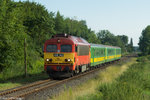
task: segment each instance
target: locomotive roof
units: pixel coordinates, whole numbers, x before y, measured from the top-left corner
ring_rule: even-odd
[[[72,40],[75,44],[81,44],[86,45],[90,45],[86,40],[80,37],[73,36],[65,34],[58,34],[52,37],[53,38],[60,38],[58,39],[64,38]]]
[[[72,36],[71,37],[74,42],[85,43],[89,44],[86,40],[80,37]]]
[[[114,48],[119,48],[121,47],[113,46],[106,45],[98,44],[94,44],[90,43],[91,46],[96,47],[101,47]]]

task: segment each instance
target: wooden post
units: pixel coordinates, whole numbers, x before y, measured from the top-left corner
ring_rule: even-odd
[[[26,38],[24,38],[24,61],[25,73],[25,77],[27,77],[27,65],[26,54],[27,56],[26,47]]]

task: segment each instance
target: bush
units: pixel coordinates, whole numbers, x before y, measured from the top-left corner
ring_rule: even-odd
[[[144,57],[138,57],[137,60],[139,62],[144,62],[148,61],[147,57],[143,56]]]
[[[125,82],[124,83],[118,82],[117,83],[109,84],[104,84],[104,85],[99,88],[101,89],[99,89],[102,94],[103,94],[102,98],[104,99],[102,100],[142,100],[143,96],[142,91],[141,89],[136,87],[135,85],[129,84]]]

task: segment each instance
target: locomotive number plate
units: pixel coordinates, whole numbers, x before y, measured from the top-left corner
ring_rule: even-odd
[[[54,57],[63,57],[65,55],[63,54],[53,54]]]
[[[60,58],[56,58],[55,62],[56,61],[61,61],[61,59]]]

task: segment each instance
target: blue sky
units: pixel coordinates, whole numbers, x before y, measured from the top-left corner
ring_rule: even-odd
[[[86,20],[88,27],[97,32],[100,30],[106,29],[110,31],[112,33],[116,35],[127,35],[130,39],[132,36],[134,45],[137,46],[138,44],[139,38],[143,29],[147,27],[146,26],[150,24],[150,0],[30,0],[41,4],[44,5],[49,12],[55,12],[60,11],[61,14],[65,16],[64,17],[76,18],[78,20]],[[13,0],[16,1],[20,1],[18,0]],[[24,0],[19,0],[22,1],[26,1]]]

